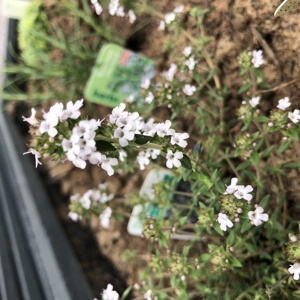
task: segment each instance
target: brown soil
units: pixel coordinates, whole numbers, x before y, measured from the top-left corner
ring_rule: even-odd
[[[162,13],[170,12],[177,4],[183,4],[189,7],[197,6],[210,9],[205,22],[205,34],[213,38],[209,49],[217,62],[221,81],[228,86],[233,93],[226,103],[226,108],[236,108],[242,100],[237,92],[243,82],[239,74],[237,57],[243,50],[263,49],[266,62],[263,68],[266,78],[273,88],[264,94],[261,109],[267,113],[277,104],[278,100],[286,96],[290,97],[292,104],[292,109],[299,107],[300,103],[299,91],[300,65],[300,18],[298,13],[277,18],[272,15],[281,1],[257,0],[184,0],[180,1],[166,0],[154,1],[148,1]],[[84,170],[75,169],[70,163],[61,164],[51,161],[43,162],[51,175],[51,179],[60,183],[62,193],[67,196],[77,193],[83,193],[88,189],[95,187],[101,182],[107,182],[111,192],[125,195],[134,191],[138,191],[148,171],[125,175],[115,175],[109,178],[99,167],[89,166]],[[110,259],[121,276],[126,279],[128,286],[138,282],[138,266],[131,262],[126,262],[123,257],[127,250],[134,250],[138,253],[144,254],[148,243],[143,238],[130,236],[126,230],[128,220],[126,217],[123,221],[112,220],[109,229],[101,228],[97,219],[92,219],[89,224],[97,240],[102,253]],[[120,26],[119,19],[113,19],[124,38],[129,38],[128,45],[140,51],[156,61],[159,69],[169,64],[168,53],[162,52],[162,45],[167,33],[157,31],[158,19],[147,17],[149,24],[131,36],[130,32],[131,26]],[[299,174],[294,170],[285,178],[288,195],[295,201],[299,200]],[[67,215],[67,203],[63,201],[60,205],[59,214],[64,222],[69,222]],[[186,14],[185,19],[185,25],[191,29],[195,38],[199,35],[198,30]],[[187,41],[184,37],[179,36],[179,47],[183,48]],[[98,108],[103,117],[108,113],[110,109]],[[295,154],[291,153],[288,159],[292,159]],[[93,277],[93,265],[90,271]]]

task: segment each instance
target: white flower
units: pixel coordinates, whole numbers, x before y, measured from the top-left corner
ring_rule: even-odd
[[[56,136],[58,132],[56,128],[55,127],[58,123],[58,118],[55,116],[54,115],[52,119],[50,114],[47,119],[47,120],[41,122],[39,129],[39,130],[41,134],[46,133],[51,137],[55,137]]]
[[[184,64],[190,69],[188,70],[192,70],[190,71],[194,70],[194,68],[196,64],[196,62],[194,58],[192,57],[191,57],[187,60],[186,60]]]
[[[128,112],[124,111],[124,110],[126,106],[124,103],[120,103],[119,106],[115,107],[110,115],[110,122],[113,124],[115,124],[117,120],[121,117],[123,118],[128,116]]]
[[[282,109],[280,110],[284,110],[291,105],[290,100],[289,102],[289,97],[285,97],[285,98],[279,100],[279,105],[278,103],[277,108]]]
[[[252,53],[253,58],[252,58],[251,62],[252,62],[255,68],[257,68],[263,64],[264,62],[263,55],[263,51],[261,50],[257,50],[259,51],[254,50]]]
[[[41,154],[37,151],[34,149],[30,148],[28,152],[23,153],[23,155],[31,153],[32,154],[35,156],[35,165],[36,169],[39,164],[42,165],[42,164],[39,160],[39,159],[41,156]]]
[[[183,89],[183,91],[186,95],[191,96],[193,95],[196,90],[196,87],[189,84],[186,84]]]
[[[117,128],[114,133],[114,138],[118,138],[119,143],[122,147],[126,147],[128,145],[128,141],[132,141],[134,138],[134,132],[130,130],[132,130],[132,126],[129,124],[128,124],[122,128]]]
[[[184,158],[183,157],[183,153],[179,151],[176,151],[174,154],[172,150],[168,150],[166,157],[167,159],[166,166],[169,168],[173,168],[173,166],[178,167],[182,166],[181,165],[180,159]]]
[[[153,291],[149,290],[143,295],[143,299],[150,300],[152,300],[151,294],[152,296],[152,292]]]
[[[25,121],[27,122],[31,125],[33,125],[33,126],[38,124],[39,123],[37,119],[35,118],[36,112],[36,111],[33,107],[31,110],[31,116],[27,118],[26,119],[23,115],[22,117],[24,122]]]
[[[108,7],[109,13],[110,15],[114,16],[116,13],[119,6],[119,0],[111,0]]]
[[[185,47],[182,53],[185,54],[183,55],[187,57],[192,53],[192,49],[191,46],[186,46],[188,47]]]
[[[165,23],[162,19],[159,24],[158,30],[160,31],[164,31],[165,29]]]
[[[236,178],[232,178],[231,180],[231,184],[228,186],[227,187],[225,193],[226,194],[232,194],[236,191],[237,191],[238,188],[237,183],[238,179]]]
[[[124,7],[122,6],[120,6],[117,8],[116,15],[120,17],[124,17],[125,16]]]
[[[294,123],[295,123],[295,124],[299,122],[300,118],[300,111],[297,109],[296,108],[293,112],[289,112],[288,114],[288,118]]]
[[[103,8],[102,7],[99,3],[98,0],[91,0],[92,5],[93,4],[97,15],[99,15],[103,12]]]
[[[90,195],[90,191],[88,191],[88,192],[84,194],[80,200],[80,202],[83,208],[87,209],[88,210],[90,208],[91,204]]]
[[[150,78],[146,77],[144,78],[143,79],[141,83],[141,88],[146,89],[148,89],[150,86],[151,82]]]
[[[262,212],[264,212],[264,211],[262,207],[258,206],[255,210],[256,211],[250,211],[248,212],[248,216],[251,221],[251,222],[253,225],[258,226],[262,224],[262,221],[268,221],[269,218],[267,214]]]
[[[177,65],[173,63],[170,66],[169,70],[165,72],[162,73],[162,75],[166,80],[171,82],[171,80],[172,82],[177,71]]]
[[[171,143],[172,145],[176,144],[183,148],[185,148],[187,145],[187,141],[185,139],[189,138],[189,134],[187,133],[176,133],[172,136],[171,141]]]
[[[73,104],[72,100],[67,103],[66,110],[63,110],[60,116],[60,121],[65,120],[69,118],[73,119],[77,119],[80,115],[80,111],[79,110],[83,105],[83,99],[77,101]]]
[[[99,217],[100,223],[102,227],[107,228],[109,227],[110,219],[110,218],[112,214],[112,209],[109,207],[107,207],[100,215]]]
[[[127,157],[127,152],[123,150],[119,150],[119,160],[123,162],[124,162],[126,157]]]
[[[227,229],[228,226],[230,228],[233,227],[233,223],[231,222],[226,214],[220,213],[219,214],[217,220],[219,222],[221,230],[224,231],[228,230]]]
[[[71,220],[76,222],[77,221],[81,220],[83,218],[81,216],[74,212],[70,212],[69,211],[68,216]]]
[[[295,264],[291,265],[289,269],[288,268],[288,272],[291,274],[294,274],[293,278],[295,279],[293,280],[299,280],[300,276],[300,264],[298,263],[293,263]]]
[[[116,166],[118,164],[118,160],[115,158],[110,158],[105,156],[107,155],[102,155],[101,160],[101,165],[102,169],[106,170],[107,174],[110,176],[114,174],[114,170],[113,170],[112,166]]]
[[[156,132],[158,136],[163,137],[170,135],[174,135],[175,134],[175,130],[170,128],[172,124],[170,120],[166,120],[165,123],[158,123],[156,126]]]
[[[150,164],[150,161],[148,153],[144,151],[142,151],[138,153],[137,158],[136,158],[138,163],[140,167],[140,170],[144,170],[146,166]]]
[[[246,187],[242,185],[238,185],[237,188],[237,189],[234,194],[235,197],[239,199],[244,199],[248,201],[250,201],[251,200],[253,196],[250,194],[249,193],[253,191],[253,189],[251,185],[247,185]]]
[[[129,21],[131,24],[135,22],[136,18],[136,16],[133,10],[129,10],[128,13]]]
[[[184,5],[180,5],[174,9],[174,13],[178,14],[183,12],[184,10]]]
[[[249,104],[253,107],[255,107],[259,104],[260,100],[260,99],[259,95],[258,97],[254,97],[249,100]]]
[[[165,23],[168,24],[169,24],[175,20],[176,16],[177,15],[173,12],[169,13],[168,12],[165,16]]]
[[[119,298],[119,294],[115,291],[113,289],[113,285],[109,284],[108,284],[106,289],[103,292],[102,296],[102,300],[118,300]]]
[[[147,96],[145,98],[145,102],[149,104],[154,100],[154,96],[152,92],[148,92]]]

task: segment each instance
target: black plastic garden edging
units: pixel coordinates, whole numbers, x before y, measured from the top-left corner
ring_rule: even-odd
[[[7,300],[89,300],[93,299],[92,293],[75,257],[72,249],[58,220],[50,201],[49,197],[43,188],[43,183],[38,175],[31,157],[22,154],[27,150],[11,120],[6,116],[4,103],[0,100],[0,300]],[[17,22],[9,21],[9,42],[16,38],[12,36],[16,31]]]

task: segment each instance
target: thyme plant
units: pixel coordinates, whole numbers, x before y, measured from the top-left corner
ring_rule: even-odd
[[[54,105],[43,116],[43,120],[37,120],[33,109],[31,117],[23,119],[31,124],[32,139],[29,152],[34,154],[38,166],[41,157],[50,157],[60,160],[69,160],[78,168],[85,168],[87,162],[98,165],[111,176],[116,172],[137,168],[141,170],[161,156],[159,163],[172,170],[172,180],[168,183],[162,182],[155,185],[153,203],[162,209],[167,208],[173,212],[167,220],[162,213],[156,218],[143,217],[144,230],[143,236],[150,244],[146,267],[140,271],[140,281],[133,286],[138,295],[136,299],[223,299],[227,300],[252,299],[299,299],[300,257],[300,224],[293,210],[300,207],[295,198],[294,208],[286,189],[288,182],[287,176],[292,169],[299,173],[300,164],[299,131],[300,112],[287,97],[275,100],[279,103],[268,112],[261,109],[264,103],[264,94],[271,87],[264,79],[263,67],[266,63],[262,50],[246,50],[238,57],[242,85],[236,94],[223,84],[217,69],[217,63],[208,49],[211,39],[205,35],[204,22],[207,11],[197,7],[187,8],[182,5],[164,15],[156,11],[144,1],[137,1],[135,10],[142,9],[158,19],[158,30],[167,31],[169,38],[164,46],[170,53],[170,62],[165,71],[157,75],[155,84],[143,83],[144,103],[137,103],[131,98],[112,110],[111,115],[104,120],[89,119],[80,115],[83,100]],[[100,185],[97,189],[91,190],[82,195],[71,196],[70,217],[76,221],[94,214],[98,216],[103,227],[107,229],[111,217],[116,215],[112,203],[120,197],[109,194],[106,186]],[[169,242],[173,234],[190,232],[193,237],[180,248]],[[131,287],[120,297],[110,283],[100,297],[104,299],[125,299]],[[132,196],[125,199],[128,211],[123,212],[126,217],[134,204],[149,203],[148,197]],[[198,38],[194,37],[184,25],[183,15],[188,16],[190,22],[198,28]],[[169,120],[156,120],[153,111],[158,108],[168,111],[170,116]],[[189,199],[188,204],[179,205],[173,201],[176,193]],[[108,9],[122,10],[119,1],[110,1],[110,8],[98,7],[98,11]],[[187,193],[176,190],[179,182],[186,182],[190,189]],[[234,96],[237,104],[235,111],[227,105],[229,98]],[[177,44],[178,36],[184,36],[186,45]],[[196,212],[197,216],[196,222],[190,222],[189,217]]]

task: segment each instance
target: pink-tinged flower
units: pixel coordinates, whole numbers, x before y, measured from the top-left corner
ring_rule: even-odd
[[[176,151],[174,154],[172,150],[168,150],[166,157],[167,159],[166,166],[169,168],[173,168],[173,166],[178,167],[182,166],[181,165],[180,159],[184,158],[183,157],[183,153],[179,151]]]
[[[238,179],[236,178],[232,178],[231,181],[230,185],[226,187],[225,195],[226,194],[232,194],[237,191],[238,187],[237,185]]]
[[[176,144],[183,148],[185,148],[187,146],[187,142],[186,139],[189,138],[189,134],[187,133],[176,133],[172,136],[171,140],[171,144],[174,145]]]
[[[34,149],[30,148],[28,152],[23,153],[23,155],[31,153],[32,154],[35,156],[35,165],[36,169],[39,164],[42,165],[42,164],[39,160],[39,159],[41,156],[41,154],[37,151]]]
[[[261,50],[254,50],[252,53],[253,58],[252,58],[251,62],[252,62],[255,68],[257,68],[261,66],[264,62],[263,55],[263,51]]]
[[[31,116],[27,118],[26,119],[23,115],[22,117],[24,122],[25,121],[29,123],[29,124],[34,126],[40,123],[38,121],[35,117],[36,113],[36,111],[33,107],[31,110]]]
[[[243,199],[249,201],[251,200],[253,196],[250,194],[249,193],[253,191],[253,189],[251,185],[247,185],[246,187],[242,185],[238,185],[237,188],[236,192],[234,194],[235,197],[239,199]]]
[[[262,221],[268,221],[269,218],[267,214],[262,212],[264,212],[264,209],[262,207],[258,206],[255,210],[256,211],[250,211],[248,212],[248,216],[250,220],[253,225],[258,226],[262,224]]]
[[[102,296],[102,300],[118,300],[119,298],[119,294],[115,291],[113,289],[113,285],[109,284],[108,284],[106,289],[103,292]]]
[[[282,109],[280,110],[284,110],[291,105],[290,100],[289,102],[289,97],[285,97],[285,98],[279,100],[279,105],[278,103],[277,108]]]
[[[193,95],[196,90],[196,87],[189,84],[186,84],[183,89],[183,91],[186,95],[191,96]]]
[[[296,109],[292,112],[290,112],[288,113],[288,117],[294,124],[295,122],[295,124],[299,122],[300,118],[300,110]]]
[[[226,214],[220,213],[219,214],[217,220],[220,225],[221,230],[223,231],[227,231],[227,227],[231,228],[232,226],[233,228],[233,223],[231,222]]]
[[[299,280],[300,276],[300,264],[298,263],[293,263],[295,264],[291,265],[289,269],[288,268],[288,272],[291,274],[295,274],[293,276],[294,280]]]
[[[258,97],[254,97],[249,100],[249,104],[253,107],[255,107],[259,104],[260,100],[260,99],[259,95]]]

